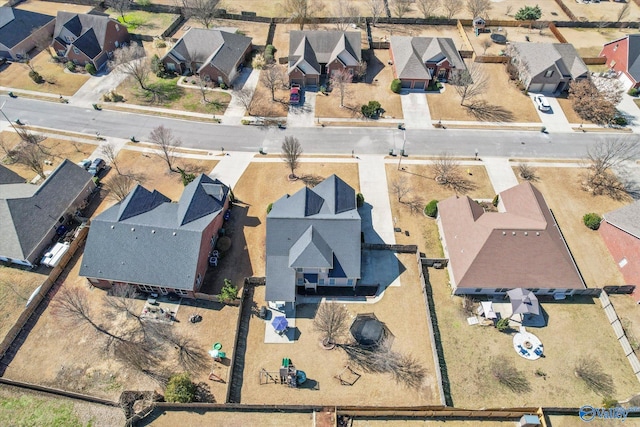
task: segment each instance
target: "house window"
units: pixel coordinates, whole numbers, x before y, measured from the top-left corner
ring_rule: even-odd
[[[171,71],[175,71],[176,69],[176,65],[174,63],[168,62],[166,65],[168,70]]]
[[[478,293],[482,292],[482,288],[476,288],[474,292],[477,293]]]
[[[334,278],[330,278],[329,281],[329,285],[335,285],[335,280]]]
[[[619,43],[616,43],[613,49],[614,53],[616,51],[619,45],[617,44]]]
[[[322,286],[323,285],[325,284],[325,280],[323,279],[319,279],[318,281],[318,285]]]
[[[556,289],[554,288],[550,288],[548,291],[548,293],[555,293]]]
[[[354,282],[354,280],[350,278],[350,279],[347,280],[347,285],[349,286],[353,286]]]
[[[298,278],[297,280],[297,284],[299,285],[303,285],[304,284],[303,279],[304,278]]]
[[[554,72],[554,70],[547,70],[545,73],[545,77],[548,78],[552,77],[552,76]]]
[[[74,53],[78,55],[80,54],[80,53],[79,49],[74,46],[73,49]]]
[[[539,292],[540,289],[538,288],[535,288],[531,289],[531,293],[532,292],[534,293]]]
[[[118,24],[115,25],[116,31],[119,31],[119,27],[120,28]]]
[[[610,63],[610,68],[612,68],[616,65],[616,61],[614,60],[613,59]]]
[[[200,286],[202,279],[202,277],[200,273],[199,272],[196,280],[196,285]]]
[[[296,268],[296,271],[300,273],[303,272],[303,268]]]

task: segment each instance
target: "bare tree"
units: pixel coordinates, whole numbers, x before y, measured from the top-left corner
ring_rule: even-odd
[[[275,91],[283,86],[287,80],[285,73],[283,69],[280,65],[274,63],[266,66],[263,69],[260,73],[260,79],[263,84],[268,88],[271,94],[271,100],[276,102],[275,95]]]
[[[183,14],[188,18],[192,18],[202,24],[205,28],[209,29],[213,23],[216,15],[216,10],[219,8],[220,0],[181,0]]]
[[[460,105],[464,105],[465,100],[471,100],[483,94],[488,90],[489,78],[483,67],[474,61],[466,69],[455,72],[450,80],[450,83],[461,98]]]
[[[131,177],[132,176],[119,174],[112,177],[103,183],[104,188],[108,191],[108,197],[116,202],[120,202],[124,200],[128,195],[132,189],[136,185],[136,181]]]
[[[392,181],[391,186],[392,192],[396,197],[398,202],[401,203],[403,202],[403,198],[411,193],[411,189],[409,185],[408,181],[404,175],[403,175]]]
[[[332,88],[338,90],[340,97],[340,107],[344,107],[344,97],[348,94],[349,88],[349,83],[351,83],[353,75],[352,75],[347,68],[332,72],[330,79],[330,84]]]
[[[202,103],[212,107],[215,113],[223,108],[223,103],[215,99],[208,99],[207,95],[209,94],[209,86],[208,88],[210,82],[208,82],[200,76],[197,79],[198,85],[198,89],[200,90],[202,97]]]
[[[288,21],[299,25],[299,29],[303,30],[305,25],[311,17],[315,16],[322,8],[322,4],[317,1],[319,0],[284,0],[282,8],[285,14],[289,16]]]
[[[504,357],[495,357],[490,359],[489,364],[489,370],[491,374],[498,382],[514,392],[522,393],[530,390],[530,384],[524,373],[518,370],[511,361]]]
[[[630,9],[631,5],[629,1],[626,1],[618,12],[616,21],[617,23],[627,18],[631,10]]]
[[[123,23],[126,23],[125,14],[130,8],[131,1],[129,0],[108,0],[107,2],[108,6],[117,11],[120,15]]]
[[[118,175],[124,175],[119,168],[118,154],[118,150],[113,142],[108,142],[100,147],[102,154],[105,158],[110,166],[115,169]]]
[[[622,199],[626,194],[626,189],[624,185],[617,177],[615,170],[625,162],[635,160],[640,154],[640,146],[638,142],[631,138],[607,138],[588,148],[583,167],[585,168],[583,187],[588,191],[595,195],[607,195],[615,199]]]
[[[151,91],[147,84],[151,70],[150,64],[145,55],[145,51],[143,47],[135,43],[131,43],[130,45],[117,49],[113,52],[113,60],[109,62],[110,69],[116,69],[120,72],[135,79],[142,90]]]
[[[206,367],[208,355],[202,349],[195,339],[190,335],[180,334],[171,329],[158,324],[151,326],[151,333],[161,341],[170,345],[176,352],[176,359],[182,368],[191,373],[195,373]]]
[[[615,392],[615,388],[612,376],[604,372],[602,366],[598,360],[591,356],[584,356],[577,361],[574,368],[574,372],[577,377],[584,381],[585,385],[592,391],[603,396],[612,396]]]
[[[476,188],[476,186],[470,181],[464,177],[460,164],[451,154],[444,152],[437,157],[430,166],[430,170],[433,175],[436,182],[453,190],[457,193],[464,194]]]
[[[391,0],[391,8],[395,14],[398,18],[402,18],[408,13],[412,11],[411,6],[412,0]]]
[[[15,128],[22,141],[16,145],[12,145],[0,137],[0,147],[5,155],[5,161],[14,164],[23,165],[38,175],[43,179],[46,179],[44,168],[45,160],[53,157],[49,149],[39,143],[44,139],[41,135],[33,133],[25,127],[23,128]]]
[[[323,334],[323,345],[330,345],[335,344],[335,341],[346,333],[348,328],[347,323],[350,317],[349,313],[345,305],[338,303],[322,302],[319,306],[313,322],[314,328],[319,332]]]
[[[487,49],[492,46],[493,42],[488,38],[484,38],[486,39],[482,40],[481,45],[483,48],[483,55],[486,54]]]
[[[284,141],[281,146],[282,150],[281,157],[291,171],[290,178],[296,178],[295,171],[299,165],[299,159],[303,152],[302,147],[297,138],[290,136],[286,136]]]
[[[614,102],[618,97],[614,94],[608,95],[609,99],[588,79],[583,79],[579,81],[571,81],[569,87],[569,98],[572,102],[572,107],[577,114],[584,120],[591,121],[600,125],[608,124],[612,121],[616,114],[616,108]]]
[[[244,89],[234,91],[233,96],[245,107],[247,115],[251,115],[251,106],[253,98],[254,93],[247,88],[242,88]]]
[[[491,0],[466,0],[466,7],[468,11],[469,11],[473,18],[480,17],[486,17],[487,12],[492,8]]]
[[[458,13],[462,10],[463,6],[463,0],[446,0],[442,2],[442,6],[446,12],[447,19],[451,19]]]
[[[535,168],[526,163],[520,163],[517,168],[519,176],[525,180],[534,182],[539,180],[539,177],[537,176]]]
[[[333,13],[336,18],[336,23],[335,21],[336,28],[340,31],[346,31],[351,25],[356,23],[359,19],[360,13],[358,6],[349,0],[338,0],[334,7]]]
[[[50,47],[53,38],[51,34],[46,31],[44,31],[40,28],[32,31],[31,35],[31,39],[36,47],[41,51],[45,51],[49,54],[52,59],[54,56]]]
[[[384,0],[368,0],[367,5],[372,16],[372,25],[375,26],[379,18],[379,17],[383,15],[385,11]]]
[[[417,0],[416,2],[418,8],[423,15],[424,19],[428,19],[429,17],[434,16],[436,11],[440,6],[440,0]]]
[[[152,130],[149,137],[150,141],[158,145],[161,151],[158,156],[163,159],[166,163],[170,172],[179,173],[175,167],[176,155],[175,157],[176,149],[180,147],[182,143],[180,139],[175,137],[170,129],[160,125]]]

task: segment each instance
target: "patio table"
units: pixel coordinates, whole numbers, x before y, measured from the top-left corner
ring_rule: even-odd
[[[542,356],[544,349],[540,339],[530,332],[519,332],[513,336],[513,345],[516,352],[522,357],[529,360],[534,360],[538,359]]]

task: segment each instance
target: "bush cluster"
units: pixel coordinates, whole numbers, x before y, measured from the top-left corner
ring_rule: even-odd
[[[192,402],[195,396],[196,388],[191,379],[188,373],[174,374],[169,380],[165,392],[165,398],[167,402],[186,403]]]
[[[265,50],[264,57],[267,63],[271,63],[274,62],[274,54],[276,51],[275,47],[272,45],[266,45]]]
[[[29,73],[29,76],[35,83],[40,84],[44,82],[44,78],[36,71],[35,70],[31,70]]]
[[[369,101],[369,103],[361,106],[361,112],[365,117],[370,118],[377,118],[383,111],[382,107],[381,109],[381,104],[377,101]]]
[[[432,200],[425,206],[424,211],[425,215],[430,216],[428,217],[434,218],[437,216],[438,210],[437,206],[438,202],[436,199]]]
[[[66,69],[72,72],[75,72],[75,67],[76,67],[74,62],[72,61],[67,61],[65,64]]]
[[[357,193],[356,197],[357,207],[359,208],[363,206],[365,201],[364,195],[361,193]]]
[[[583,216],[583,219],[584,225],[593,230],[597,230],[599,227],[602,219],[601,216],[596,213],[588,213]]]
[[[627,93],[631,96],[638,96],[640,94],[640,90],[632,87],[632,88],[629,89]]]
[[[395,93],[400,93],[402,88],[401,82],[402,81],[398,79],[394,79],[391,83],[391,90]]]
[[[93,64],[94,63],[87,63],[85,66],[85,69],[90,75],[94,75],[98,72]]]

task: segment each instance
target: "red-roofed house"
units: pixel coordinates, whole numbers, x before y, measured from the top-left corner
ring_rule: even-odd
[[[528,181],[500,193],[498,212],[487,212],[477,203],[468,197],[454,197],[441,201],[438,205],[438,223],[445,253],[449,260],[449,270],[453,292],[457,295],[470,294],[505,294],[509,289],[526,288],[537,294],[562,294],[571,295],[576,290],[585,289],[585,284],[554,219],[541,193]]]
[[[620,72],[620,79],[626,89],[633,87],[640,88],[640,33],[636,34],[630,34],[624,37],[605,44],[599,56],[606,56],[606,65],[611,69]]]

